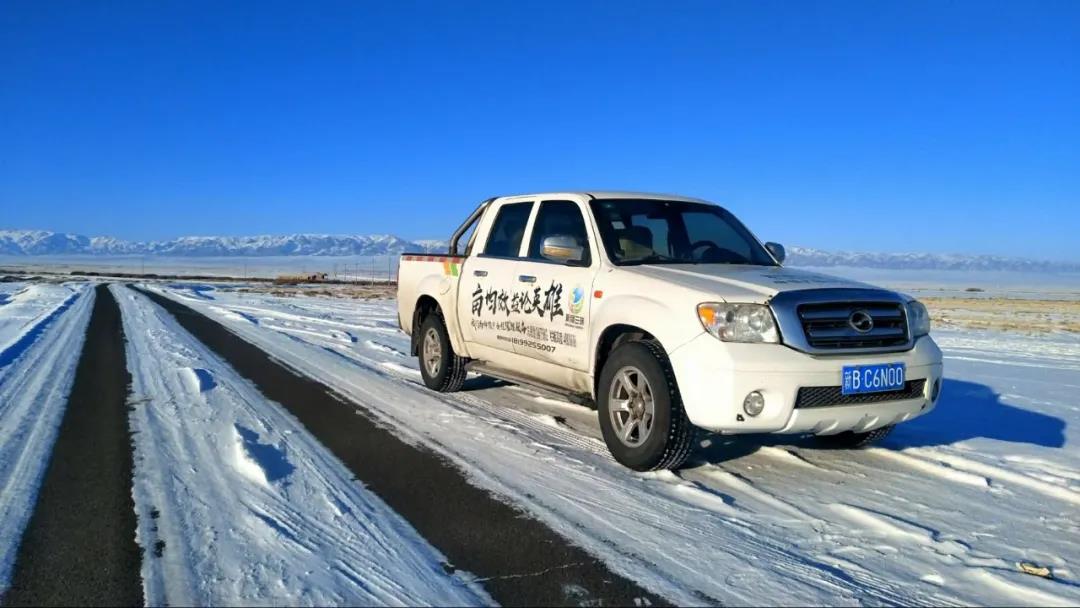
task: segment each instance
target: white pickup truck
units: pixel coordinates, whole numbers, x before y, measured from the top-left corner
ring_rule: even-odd
[[[409,334],[427,387],[444,393],[461,389],[469,372],[532,385],[596,407],[605,442],[617,461],[637,471],[679,467],[689,457],[697,428],[720,433],[794,433],[818,435],[826,447],[858,447],[883,437],[895,425],[931,411],[940,394],[943,356],[929,335],[930,319],[923,304],[898,293],[829,276],[782,267],[785,251],[778,243],[762,243],[727,210],[705,201],[675,196],[617,192],[566,192],[493,198],[482,203],[452,236],[447,255],[403,254],[399,268],[398,299],[400,327]]]

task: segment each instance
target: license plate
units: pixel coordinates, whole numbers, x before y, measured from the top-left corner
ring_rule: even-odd
[[[906,368],[904,363],[887,363],[883,364],[846,366],[842,367],[842,395],[893,391],[903,389],[905,385]]]

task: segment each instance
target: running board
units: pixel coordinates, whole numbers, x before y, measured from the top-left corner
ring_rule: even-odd
[[[523,385],[565,399],[573,403],[595,408],[595,404],[592,398],[587,395],[576,393],[560,387],[513,373],[502,369],[493,367],[482,361],[474,360],[465,365],[467,371],[487,376],[515,384]]]

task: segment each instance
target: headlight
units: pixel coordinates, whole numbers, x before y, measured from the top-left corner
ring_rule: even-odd
[[[779,343],[779,334],[770,309],[766,305],[751,304],[702,303],[697,308],[699,319],[708,332],[722,341],[729,342],[760,343]]]
[[[929,312],[925,305],[915,299],[907,303],[908,319],[910,329],[913,339],[930,334],[931,322]]]

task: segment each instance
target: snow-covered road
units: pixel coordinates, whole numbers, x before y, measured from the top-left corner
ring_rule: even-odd
[[[84,284],[44,284],[0,283],[0,594],[8,586],[20,538],[31,514],[64,411],[94,300],[93,291]]]
[[[128,367],[133,377],[131,425],[135,440],[134,498],[138,521],[138,543],[145,549],[142,571],[147,605],[490,605],[487,594],[442,570],[445,559],[376,496],[353,481],[353,475],[276,403],[269,402],[257,389],[181,328],[169,314],[129,288],[113,285],[112,290],[121,307],[126,337]]]
[[[632,475],[607,457],[591,411],[519,388],[476,379],[465,393],[438,396],[420,386],[414,361],[406,355],[408,339],[397,331],[394,302],[278,297],[215,290],[150,286],[217,320],[302,374],[315,378],[358,403],[403,437],[436,449],[468,473],[473,482],[504,497],[606,562],[611,569],[678,603],[784,604],[1077,604],[1080,600],[1077,508],[1080,504],[1080,434],[1080,344],[1075,335],[1030,336],[974,331],[935,333],[948,358],[944,399],[934,413],[900,428],[882,447],[863,451],[818,451],[806,443],[774,437],[706,438],[694,466],[677,474]],[[1019,561],[1051,567],[1053,581],[1019,572]]]

